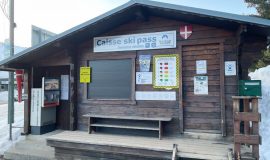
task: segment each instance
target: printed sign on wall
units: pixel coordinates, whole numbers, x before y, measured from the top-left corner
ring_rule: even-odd
[[[117,51],[138,50],[160,49],[167,48],[176,48],[176,31],[164,31],[166,32],[161,32],[147,33],[139,34],[121,35],[117,36],[99,37],[95,37],[94,40],[94,52],[102,52]]]
[[[174,91],[136,91],[136,100],[158,100],[175,101],[176,99],[176,92]]]
[[[68,100],[69,98],[69,75],[61,75],[61,100]]]
[[[136,84],[152,84],[152,72],[136,72]]]
[[[196,74],[206,74],[207,72],[207,61],[205,60],[197,60],[196,63]]]
[[[140,71],[143,72],[149,72],[150,70],[151,56],[152,55],[139,55],[139,59]]]
[[[169,54],[167,55],[156,55],[152,58],[154,59],[153,65],[154,71],[153,73],[154,75],[153,79],[154,81],[153,87],[156,88],[179,88],[179,56],[176,54]]]
[[[195,76],[194,79],[194,94],[197,95],[208,95],[208,76]]]
[[[91,70],[90,67],[80,67],[80,83],[90,83],[91,77],[90,78],[91,74]]]
[[[226,61],[225,64],[225,75],[227,76],[231,76],[236,75],[236,61]]]

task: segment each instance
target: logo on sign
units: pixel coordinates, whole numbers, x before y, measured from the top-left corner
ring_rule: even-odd
[[[192,32],[192,26],[190,25],[186,25],[184,26],[180,26],[180,36],[185,39],[187,39],[191,36]]]
[[[159,42],[160,44],[165,45],[172,43],[171,39],[168,38],[170,37],[166,34],[163,34],[161,40]]]

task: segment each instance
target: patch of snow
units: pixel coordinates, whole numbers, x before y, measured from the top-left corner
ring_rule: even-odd
[[[9,72],[4,71],[0,71],[0,78],[8,78],[9,74]]]
[[[20,137],[21,132],[21,128],[13,128],[12,131],[12,141],[9,140],[9,125],[7,119],[8,109],[8,105],[6,104],[1,104],[0,107],[0,155],[4,155],[2,154],[18,141],[21,139],[21,135]],[[15,102],[14,107],[14,123],[11,125],[14,127],[23,127],[24,117],[23,119],[24,114],[23,107],[24,109],[24,105],[23,101],[22,103]],[[0,96],[2,98],[3,98],[3,94],[1,91]]]
[[[1,92],[0,93],[0,102],[8,102],[8,91],[3,91]],[[18,91],[16,90],[14,90],[14,97],[18,95]]]
[[[268,67],[261,68],[252,73],[249,74],[252,80],[261,80],[262,82],[262,98],[263,99],[259,100],[259,111],[261,114],[260,130],[260,134],[262,138],[262,143],[260,146],[260,160],[270,160],[270,66],[266,66]]]

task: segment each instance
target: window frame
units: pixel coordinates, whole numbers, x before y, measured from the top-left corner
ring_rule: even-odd
[[[87,66],[89,66],[89,62],[91,61],[100,60],[118,60],[131,59],[132,66],[131,67],[131,94],[130,99],[92,99],[88,98],[88,90],[89,84],[87,84],[86,94],[86,98],[89,104],[110,104],[114,105],[118,104],[120,105],[124,104],[129,105],[134,105],[136,104],[135,95],[136,79],[135,81],[136,67],[136,54],[127,54],[123,53],[119,54],[98,53],[96,55],[87,60]]]

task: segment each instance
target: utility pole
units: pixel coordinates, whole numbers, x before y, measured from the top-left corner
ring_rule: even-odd
[[[14,123],[14,72],[10,71],[9,74],[9,78],[8,95],[8,114],[9,132],[9,140],[12,140],[12,123]],[[14,0],[9,0],[9,14],[10,28],[9,32],[10,46],[10,56],[13,56],[14,54],[14,30],[15,26],[14,19]]]

